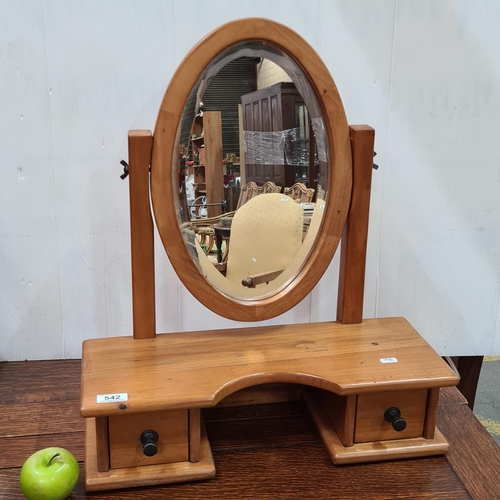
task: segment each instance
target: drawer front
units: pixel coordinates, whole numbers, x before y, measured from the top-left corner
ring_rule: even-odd
[[[114,416],[108,418],[109,434],[110,468],[115,469],[130,467],[188,461],[188,410],[174,410],[159,412]],[[141,441],[141,435],[147,430],[153,430],[159,435],[156,443],[157,451],[153,456],[147,456],[144,452],[144,445]]]
[[[419,437],[423,435],[423,431],[427,402],[428,388],[415,390],[362,394],[358,396],[355,427],[354,442],[358,443]],[[394,429],[391,423],[385,420],[384,415],[387,409],[397,407],[401,413],[401,417],[406,421],[406,428],[399,432]]]

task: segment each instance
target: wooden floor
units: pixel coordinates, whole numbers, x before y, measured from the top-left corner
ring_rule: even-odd
[[[451,445],[450,454],[439,457],[336,467],[331,462],[304,406],[299,402],[240,408],[214,408],[204,412],[208,432],[217,469],[216,478],[204,482],[90,494],[84,493],[82,477],[70,498],[129,499],[266,499],[366,499],[465,499],[500,500],[500,450],[469,409],[465,400],[455,388],[446,388],[441,393],[438,426]],[[83,462],[84,420],[79,416],[80,378],[80,360],[0,363],[0,499],[22,498],[18,484],[20,468],[27,457],[36,450],[49,446],[61,446],[70,450],[79,462]]]

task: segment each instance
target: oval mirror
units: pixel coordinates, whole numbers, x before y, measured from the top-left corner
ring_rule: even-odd
[[[340,97],[328,70],[313,49],[296,33],[277,23],[262,19],[242,19],[223,26],[211,33],[190,52],[174,75],[163,100],[155,129],[151,174],[151,193],[156,223],[165,249],[180,279],[197,299],[217,314],[239,321],[264,320],[281,314],[295,305],[309,293],[326,269],[337,247],[347,215],[351,189],[351,156],[347,122]]]

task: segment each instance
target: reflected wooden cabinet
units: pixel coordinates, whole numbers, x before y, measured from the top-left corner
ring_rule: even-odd
[[[289,82],[282,82],[242,96],[243,126],[245,132],[246,162],[246,182],[252,181],[260,185],[270,180],[281,187],[290,186],[297,182],[302,182],[309,187],[314,187],[314,148],[310,148],[310,129],[308,112],[302,97],[293,83]],[[259,152],[253,155],[252,149]],[[264,134],[252,134],[252,132],[258,132]]]
[[[222,203],[224,199],[223,172],[222,145],[222,136],[221,115],[220,111],[208,111],[197,115],[194,120],[191,132],[191,140],[194,164],[193,167],[195,200],[203,196],[206,196],[207,212],[206,216],[211,217],[222,214]],[[197,200],[197,204],[201,203]]]

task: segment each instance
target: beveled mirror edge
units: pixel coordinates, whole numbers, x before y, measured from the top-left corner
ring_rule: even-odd
[[[243,321],[259,321],[269,319],[282,314],[296,305],[312,290],[326,270],[337,248],[345,223],[349,207],[352,183],[351,151],[347,121],[341,100],[334,82],[325,65],[309,44],[294,31],[273,21],[259,18],[249,18],[230,22],[211,32],[190,51],[173,76],[162,102],[154,132],[151,174],[151,190],[153,210],[160,237],[173,267],[183,284],[200,302],[215,313],[232,320]],[[321,229],[309,257],[294,279],[283,289],[271,297],[253,301],[246,301],[229,298],[211,285],[202,275],[188,253],[177,221],[173,191],[172,158],[177,145],[175,140],[186,100],[192,87],[201,73],[217,54],[231,45],[250,40],[263,40],[279,47],[292,56],[303,69],[315,91],[323,113],[329,150],[329,165],[335,165],[335,169],[329,168],[326,211]]]

